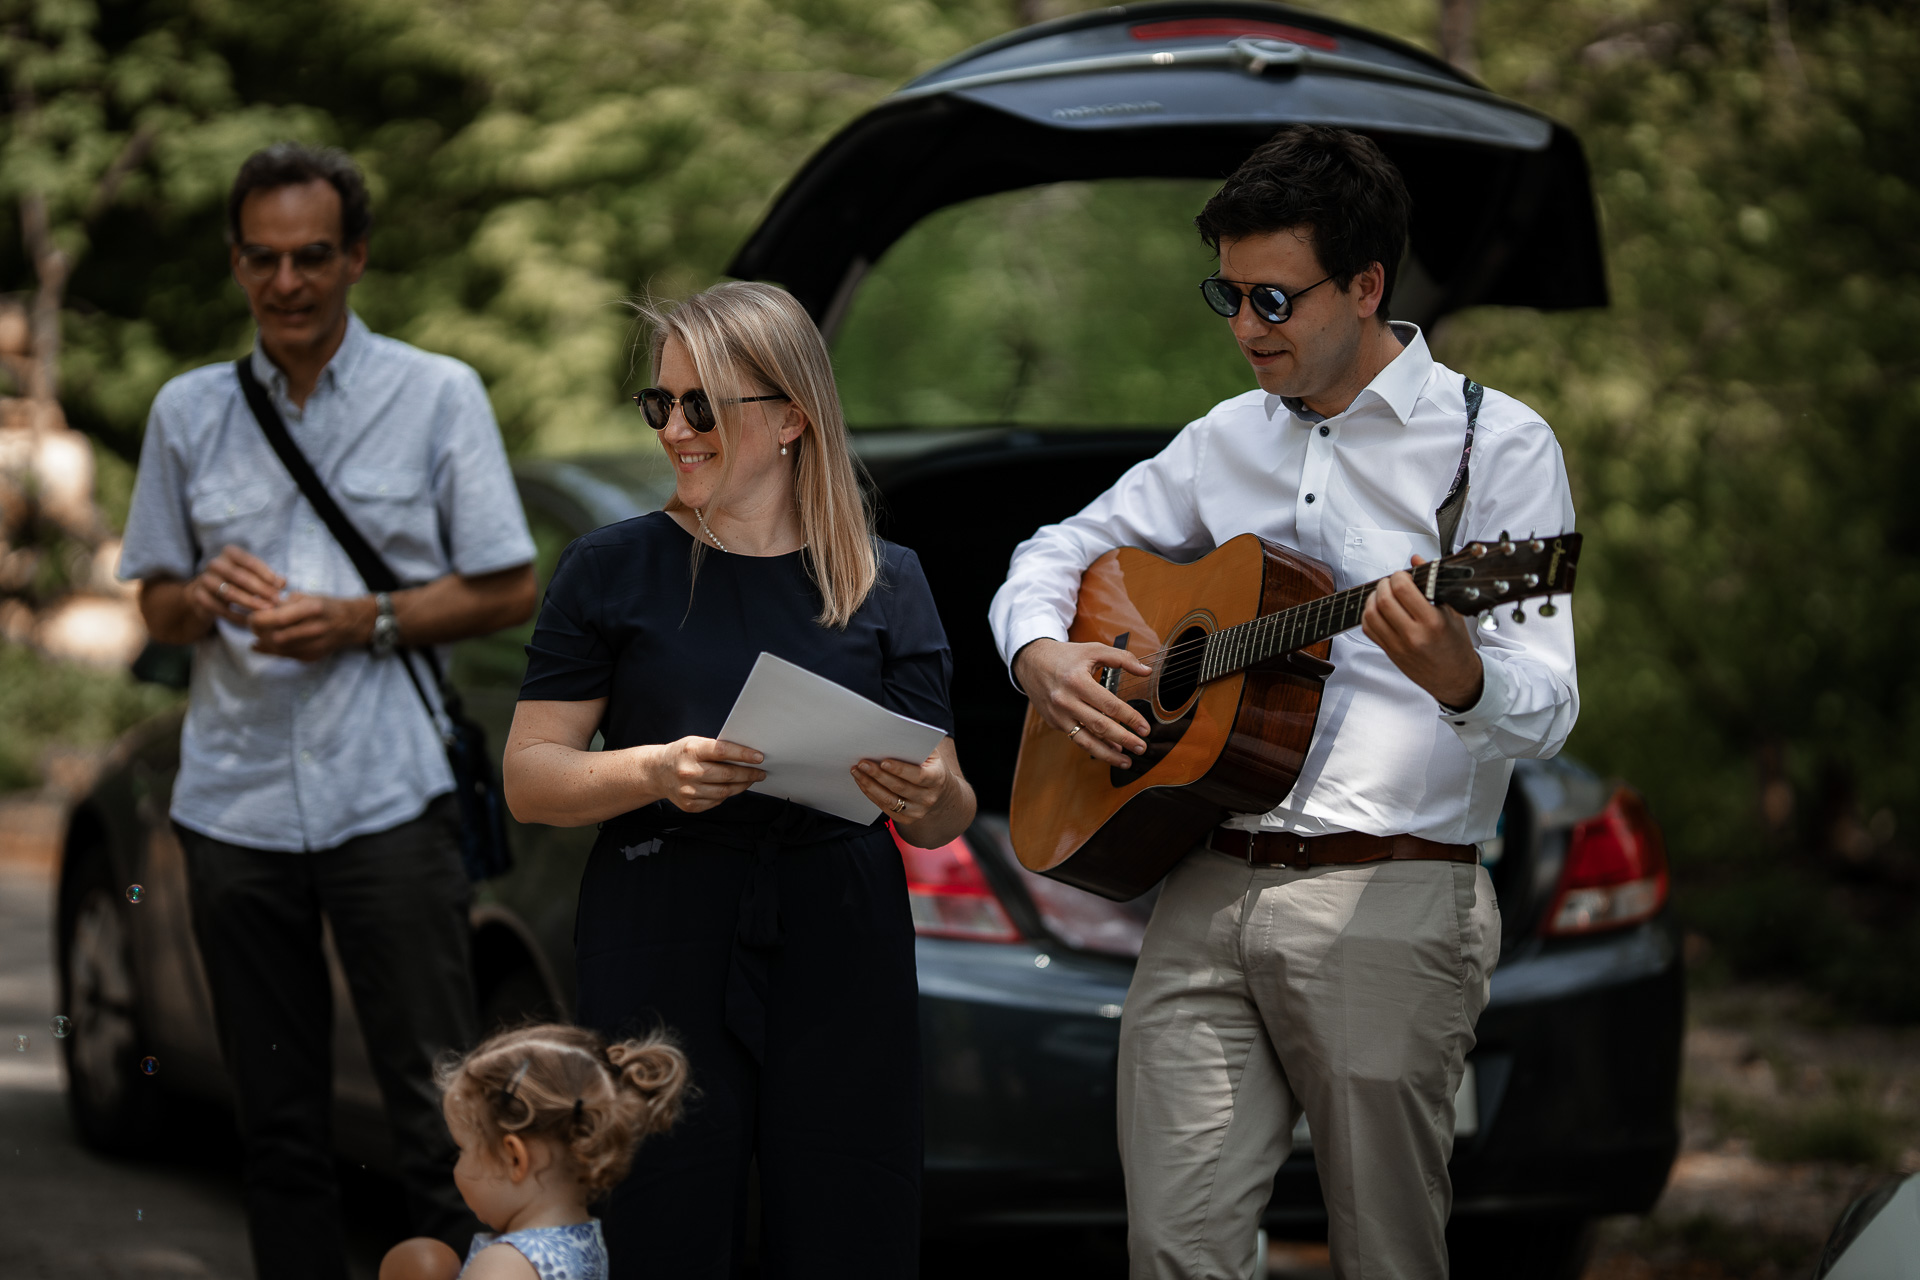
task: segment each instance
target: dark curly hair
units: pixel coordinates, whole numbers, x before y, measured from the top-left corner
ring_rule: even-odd
[[[240,218],[243,202],[251,192],[322,181],[330,183],[340,196],[342,226],[341,247],[350,246],[367,237],[372,225],[371,203],[364,177],[350,156],[339,148],[315,147],[293,142],[280,142],[253,153],[240,167],[228,197],[228,242],[239,245],[243,239]]]
[[[1386,321],[1398,267],[1407,239],[1411,200],[1399,171],[1372,140],[1351,131],[1319,126],[1295,126],[1282,130],[1248,157],[1196,217],[1195,224],[1204,242],[1217,253],[1222,240],[1269,234],[1286,229],[1309,228],[1321,267],[1344,292],[1354,277],[1376,262],[1384,267],[1385,283],[1377,319]]]

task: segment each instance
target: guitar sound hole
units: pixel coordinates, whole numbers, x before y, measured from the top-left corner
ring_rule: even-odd
[[[1160,677],[1157,691],[1159,708],[1166,714],[1175,715],[1191,701],[1198,687],[1201,668],[1202,645],[1207,633],[1201,627],[1195,626],[1184,630],[1169,647],[1169,657]]]

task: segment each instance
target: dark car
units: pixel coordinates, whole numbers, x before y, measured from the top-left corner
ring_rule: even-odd
[[[1586,164],[1573,135],[1408,46],[1314,15],[1265,4],[1152,4],[1044,24],[987,44],[927,74],[843,130],[802,169],[730,268],[791,287],[827,331],[885,535],[919,552],[953,644],[956,736],[983,815],[965,837],[940,850],[903,849],[917,930],[927,1105],[926,1225],[931,1243],[995,1231],[1114,1234],[1125,1222],[1113,1108],[1119,1016],[1152,897],[1119,905],[1023,870],[1010,852],[1005,816],[1024,705],[993,648],[985,608],[1019,539],[1076,509],[1170,439],[1170,426],[1247,387],[1250,375],[1193,288],[1211,266],[1184,220],[1249,149],[1289,120],[1345,124],[1375,135],[1407,174],[1417,209],[1397,315],[1426,322],[1471,303],[1566,307],[1606,301]],[[1659,832],[1634,795],[1565,760],[1520,763],[1497,838],[1482,846],[1503,912],[1503,954],[1460,1096],[1454,1164],[1457,1274],[1571,1275],[1593,1217],[1650,1207],[1675,1155],[1683,984]],[[181,852],[165,821],[179,743],[177,715],[132,733],[70,823],[59,893],[59,951],[74,1118],[83,1136],[104,1147],[136,1142],[171,1095],[226,1096],[204,980],[188,926]],[[514,826],[515,870],[481,887],[473,914],[475,979],[491,1020],[570,1011],[574,898],[592,832]],[[664,503],[673,481],[650,439],[619,456],[521,461],[515,469],[545,576],[571,537]],[[389,1139],[337,965],[337,1140],[347,1159],[385,1164]],[[454,677],[499,743],[524,669],[524,629],[457,646]],[[1265,1219],[1276,1236],[1324,1233],[1325,1219],[1304,1124]]]

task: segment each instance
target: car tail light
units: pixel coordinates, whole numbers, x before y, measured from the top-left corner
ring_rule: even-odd
[[[1022,937],[987,881],[964,838],[958,838],[935,849],[923,849],[906,842],[889,821],[888,828],[903,859],[915,932],[922,936],[1013,943]]]
[[[1543,932],[1550,935],[1578,935],[1629,925],[1652,917],[1666,901],[1669,889],[1669,872],[1662,835],[1637,792],[1621,787],[1601,813],[1576,825],[1572,831],[1557,894],[1547,915]]]
[[[1166,20],[1136,24],[1128,30],[1134,40],[1146,41],[1166,39],[1256,37],[1281,40],[1300,45],[1330,51],[1338,50],[1338,41],[1324,34],[1282,24],[1252,19],[1222,18],[1191,18]]]

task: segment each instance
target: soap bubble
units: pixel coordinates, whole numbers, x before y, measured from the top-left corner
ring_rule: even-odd
[[[127,888],[126,893],[127,900],[131,903],[139,903],[142,899],[144,892],[143,886],[139,884],[132,884]]]
[[[51,1028],[55,1038],[66,1038],[71,1035],[73,1028],[72,1020],[64,1015],[57,1015],[51,1021]]]
[[[150,1056],[145,1056],[139,1063],[140,1070],[145,1074],[150,1076],[156,1073],[158,1067],[157,1058]]]
[[[16,1045],[17,1051],[23,1053],[27,1052],[30,1046],[30,1039],[26,1034],[21,1034],[16,1036]]]

